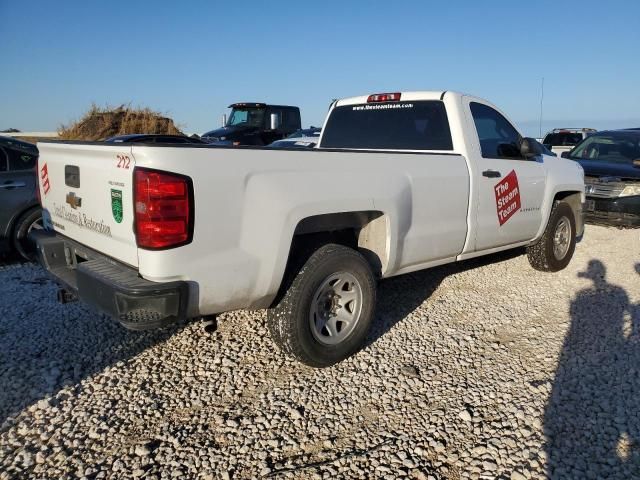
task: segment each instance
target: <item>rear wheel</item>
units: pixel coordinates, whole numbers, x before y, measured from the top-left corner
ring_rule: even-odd
[[[42,218],[42,212],[40,208],[36,208],[25,212],[18,220],[14,229],[13,242],[13,246],[16,252],[26,260],[33,260],[35,256],[35,247],[29,239],[28,236],[34,230],[43,229]]]
[[[575,218],[572,207],[566,202],[559,201],[554,203],[547,226],[540,240],[535,244],[527,247],[527,253],[530,264],[537,270],[549,272],[555,272],[564,269],[569,263],[574,253],[576,241],[576,231]]]
[[[334,364],[353,354],[363,345],[374,315],[376,296],[376,281],[368,263],[362,255],[353,249],[335,244],[330,244],[321,247],[312,254],[300,270],[296,272],[290,285],[280,300],[267,314],[269,328],[273,339],[285,353],[306,364],[315,367],[326,367]]]

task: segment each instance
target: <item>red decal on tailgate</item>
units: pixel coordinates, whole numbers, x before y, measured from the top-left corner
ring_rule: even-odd
[[[520,195],[517,176],[515,170],[512,170],[509,174],[494,187],[496,201],[498,220],[501,226],[521,208]]]
[[[49,191],[50,189],[50,184],[48,176],[48,168],[46,162],[41,169],[40,172],[40,177],[42,181],[42,185],[45,196]]]

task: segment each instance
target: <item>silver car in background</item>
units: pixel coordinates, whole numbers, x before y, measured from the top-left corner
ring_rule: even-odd
[[[298,130],[282,140],[278,140],[268,145],[268,147],[279,148],[315,148],[318,143],[322,129],[317,127],[309,127],[311,128]]]

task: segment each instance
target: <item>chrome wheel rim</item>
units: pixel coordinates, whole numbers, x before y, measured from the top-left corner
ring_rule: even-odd
[[[28,228],[26,236],[28,237],[28,236],[32,231],[37,230],[41,230],[44,228],[43,223],[42,217],[32,223]]]
[[[315,291],[312,300],[309,320],[312,333],[315,339],[319,342],[326,345],[336,345],[345,340],[353,331],[360,319],[362,308],[363,293],[361,285],[353,275],[347,272],[337,272],[327,277]]]
[[[553,238],[553,249],[554,257],[558,260],[562,260],[568,252],[571,241],[571,225],[567,217],[562,217],[556,226]]]

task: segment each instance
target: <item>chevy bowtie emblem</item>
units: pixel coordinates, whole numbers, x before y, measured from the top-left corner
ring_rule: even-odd
[[[82,200],[81,197],[77,197],[75,193],[76,192],[71,192],[67,194],[66,199],[66,203],[68,204],[74,209],[80,208],[82,204]]]

